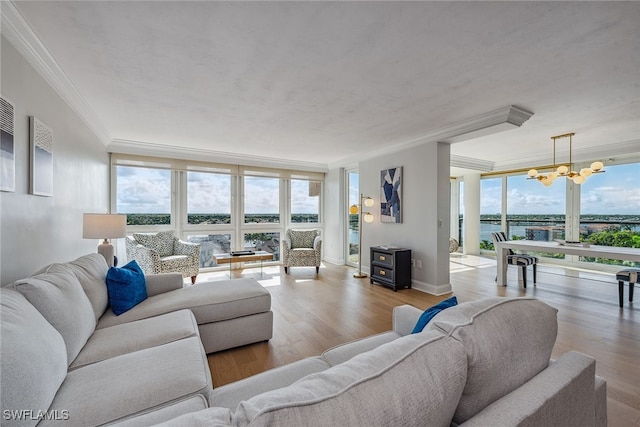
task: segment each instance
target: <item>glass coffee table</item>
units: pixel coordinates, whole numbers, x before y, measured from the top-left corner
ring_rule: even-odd
[[[229,278],[231,278],[232,266],[233,263],[245,262],[254,261],[260,261],[260,274],[261,278],[263,275],[262,273],[263,261],[272,261],[274,257],[273,253],[268,252],[264,251],[256,251],[252,253],[242,254],[225,253],[223,254],[214,254],[214,258],[217,264],[229,264]]]

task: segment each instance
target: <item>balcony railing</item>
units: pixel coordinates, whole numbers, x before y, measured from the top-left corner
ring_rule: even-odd
[[[640,218],[627,218],[617,219],[581,219],[580,224],[580,241],[604,246],[631,247],[640,248]],[[550,241],[558,239],[565,240],[565,220],[561,217],[556,218],[507,218],[506,225],[506,234],[508,238],[514,240],[523,239],[543,241]],[[480,249],[487,250],[495,250],[490,236],[492,232],[501,231],[501,220],[494,218],[480,218]],[[640,267],[640,263],[601,259],[585,258],[581,257],[579,261],[635,267]],[[537,254],[541,256],[558,259],[564,259],[564,254]],[[461,217],[458,230],[462,230],[463,221]],[[463,245],[462,234],[460,237],[461,246]]]

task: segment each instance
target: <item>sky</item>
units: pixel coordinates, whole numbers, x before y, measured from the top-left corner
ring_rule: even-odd
[[[167,170],[129,167],[117,167],[117,211],[123,213],[171,213],[171,172]],[[212,213],[231,214],[231,175],[200,172],[188,172],[187,186],[188,200],[188,213]],[[246,203],[246,213],[253,214],[279,212],[279,179],[269,178],[247,177],[245,189]],[[318,197],[308,197],[309,190],[307,181],[292,180],[292,209],[294,213],[318,213]]]
[[[606,172],[593,175],[581,186],[581,214],[619,215],[640,215],[640,163],[610,166],[605,167]],[[549,188],[534,180],[528,180],[522,176],[508,177],[507,192],[508,214],[563,214],[565,210],[565,194],[566,190],[564,178],[557,179]],[[501,178],[481,180],[481,214],[498,214],[501,210]]]
[[[623,165],[605,166],[606,173],[592,175],[581,187],[581,214],[624,215],[640,215],[640,163]],[[170,171],[144,168],[117,167],[117,211],[124,213],[171,213],[171,196]],[[522,176],[508,178],[508,214],[563,214],[565,209],[565,195],[564,178],[558,179],[549,188],[534,180],[527,180]],[[231,209],[230,193],[231,180],[229,176],[206,173],[190,172],[188,176],[189,212],[198,213],[218,213],[229,214]],[[279,197],[279,183],[278,179],[250,177],[247,181],[245,192],[248,202],[246,209],[247,213],[278,213]],[[481,180],[481,214],[496,214],[501,212],[501,178]],[[308,196],[308,188],[305,181],[292,182],[292,205],[295,213],[317,213],[318,198]],[[350,198],[358,203],[357,185],[350,188]]]

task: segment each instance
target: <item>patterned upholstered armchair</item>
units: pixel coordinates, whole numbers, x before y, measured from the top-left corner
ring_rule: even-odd
[[[155,233],[134,233],[132,237],[126,237],[126,250],[128,260],[136,260],[145,274],[153,274],[171,272],[180,272],[185,277],[191,277],[192,284],[196,282],[196,277],[199,271],[200,245],[183,241],[174,236],[173,230]]]
[[[318,274],[321,261],[321,249],[322,241],[318,230],[298,230],[288,229],[283,240],[283,257],[282,257],[284,269],[288,275],[288,267],[299,266],[315,267]]]

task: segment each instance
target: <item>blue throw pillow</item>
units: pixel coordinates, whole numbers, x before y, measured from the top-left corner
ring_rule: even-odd
[[[147,297],[146,283],[144,274],[140,267],[135,260],[133,260],[121,268],[110,267],[107,273],[106,280],[107,284],[109,304],[116,315],[119,315],[129,310],[139,303],[145,300]]]
[[[447,308],[454,306],[458,304],[457,298],[454,296],[450,298],[442,301],[434,306],[429,308],[423,312],[418,321],[411,334],[421,332],[431,319],[440,312]]]

